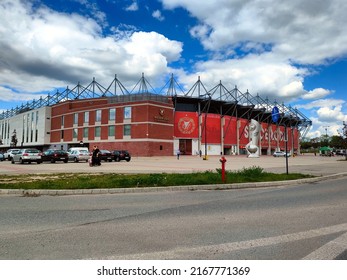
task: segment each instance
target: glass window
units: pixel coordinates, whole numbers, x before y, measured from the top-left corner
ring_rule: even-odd
[[[100,137],[101,133],[101,127],[100,126],[96,126],[95,129],[95,137]]]
[[[108,127],[108,136],[115,136],[115,126],[113,125],[109,126]]]
[[[88,134],[89,130],[86,126],[84,129],[83,127],[83,138],[88,138]]]
[[[78,134],[78,130],[79,129],[75,128],[73,130],[73,138],[77,138]]]
[[[78,113],[74,113],[73,125],[74,124],[78,124]]]
[[[124,125],[123,131],[123,135],[126,136],[131,136],[131,125]]]
[[[64,139],[64,130],[61,130],[61,139]]]
[[[35,142],[39,141],[38,140],[38,123],[39,115],[37,110],[36,113],[36,127],[35,138]]]
[[[61,126],[64,126],[64,116],[62,116],[61,119]]]
[[[131,119],[131,107],[124,107],[124,119]]]
[[[111,108],[110,110],[109,108],[109,120],[115,120],[116,113],[116,109],[115,108]]]
[[[89,112],[84,112],[84,123],[89,123]]]
[[[96,110],[96,117],[95,121],[97,122],[101,122],[101,110]]]

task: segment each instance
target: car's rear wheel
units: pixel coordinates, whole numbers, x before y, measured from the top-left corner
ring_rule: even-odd
[[[24,162],[22,158],[20,158],[19,161],[20,164],[24,164]]]
[[[41,164],[43,162],[41,161],[37,161],[37,164]]]
[[[66,163],[68,162],[68,161],[67,159],[62,162]]]
[[[115,159],[116,162],[119,162],[120,160],[119,156],[118,158],[117,156]]]
[[[13,158],[12,157],[11,163],[14,164],[15,164],[15,162]]]
[[[74,161],[76,163],[79,161],[75,156]]]

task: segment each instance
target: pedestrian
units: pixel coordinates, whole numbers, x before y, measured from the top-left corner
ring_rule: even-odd
[[[99,166],[101,165],[99,155],[100,155],[100,151],[96,145],[94,145],[92,153],[92,166]]]
[[[177,158],[179,161],[180,153],[180,149],[177,149],[176,155],[177,153]]]

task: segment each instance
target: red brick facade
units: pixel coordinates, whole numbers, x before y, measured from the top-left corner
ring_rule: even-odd
[[[144,100],[142,101],[115,103],[111,103],[109,98],[73,100],[57,104],[52,106],[51,127],[51,143],[56,145],[66,143],[70,146],[76,146],[82,141],[85,146],[98,145],[100,149],[106,149],[110,150],[121,149],[126,149],[130,151],[133,156],[157,156],[172,155],[173,147],[173,127],[174,123],[173,106],[169,99],[165,102]],[[131,108],[131,118],[125,118],[124,113],[124,107]],[[109,114],[111,109],[115,109],[115,119],[110,119]],[[124,127],[130,127],[130,135],[124,135]],[[114,127],[115,136],[109,134],[110,126]],[[97,111],[101,112],[99,122],[97,119]],[[86,111],[89,115],[87,121],[84,120]],[[84,133],[88,133],[88,137],[84,137]]]

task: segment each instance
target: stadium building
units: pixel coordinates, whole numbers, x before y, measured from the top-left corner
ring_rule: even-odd
[[[143,75],[131,92],[126,89],[116,76],[108,87],[104,87],[94,79],[89,85],[83,86],[78,83],[74,88],[56,92],[44,97],[0,113],[0,149],[5,150],[11,147],[35,147],[43,151],[49,148],[66,149],[77,146],[91,147],[96,144],[102,149],[112,150],[125,149],[130,151],[133,156],[165,156],[172,155],[179,149],[184,155],[194,155],[247,154],[246,145],[250,142],[249,124],[252,119],[258,121],[261,128],[258,146],[262,155],[271,155],[274,151],[287,149],[293,153],[300,152],[299,139],[304,136],[313,123],[298,110],[286,105],[251,95],[248,91],[244,94],[236,87],[228,90],[221,82],[211,89],[207,90],[200,79],[185,93],[172,76],[160,92],[157,94]],[[278,120],[274,121],[272,112],[275,106],[278,111]]]

